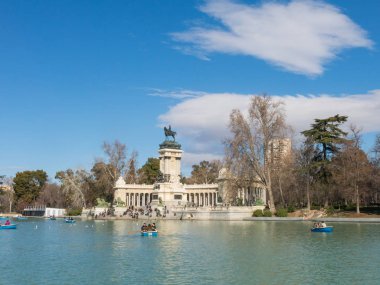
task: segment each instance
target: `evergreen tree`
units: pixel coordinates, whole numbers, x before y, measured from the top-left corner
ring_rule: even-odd
[[[148,158],[147,162],[138,170],[139,179],[139,183],[146,184],[152,184],[156,182],[156,180],[160,173],[160,162],[158,158]]]
[[[347,116],[342,116],[338,115],[324,119],[315,119],[315,123],[311,125],[312,129],[301,132],[301,133],[314,144],[317,150],[313,159],[312,165],[315,170],[315,177],[321,184],[324,189],[325,195],[325,208],[328,204],[328,190],[327,188],[332,175],[329,167],[332,157],[339,152],[339,145],[346,141],[344,137],[348,134],[341,130],[339,126],[347,121]]]

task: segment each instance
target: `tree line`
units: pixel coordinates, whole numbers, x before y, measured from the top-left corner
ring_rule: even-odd
[[[236,203],[239,189],[259,185],[266,190],[270,211],[275,212],[277,208],[292,207],[298,208],[305,207],[356,207],[356,211],[360,213],[360,207],[379,203],[380,175],[380,133],[376,138],[373,149],[368,153],[363,150],[361,129],[353,125],[345,126],[348,116],[337,114],[327,118],[319,118],[311,122],[310,128],[301,132],[302,141],[295,143],[297,136],[285,120],[286,116],[282,101],[275,101],[270,95],[252,96],[247,114],[243,114],[240,110],[233,110],[230,115],[229,129],[231,135],[224,141],[225,153],[224,161],[202,161],[198,164],[193,165],[190,177],[181,177],[181,183],[191,184],[218,183],[218,174],[221,168],[227,169],[228,177],[227,190],[229,203]],[[158,158],[149,158],[141,168],[137,167],[137,151],[128,152],[125,144],[116,140],[112,143],[104,142],[102,148],[106,159],[95,159],[90,171],[79,169],[70,169],[58,171],[54,178],[59,182],[50,182],[45,171],[41,170],[18,172],[13,179],[0,176],[0,184],[2,180],[11,187],[11,191],[4,191],[0,186],[0,211],[16,210],[20,211],[27,205],[36,204],[73,209],[96,206],[97,198],[113,203],[114,184],[121,175],[127,183],[146,184],[153,184],[160,175]]]
[[[141,168],[137,169],[137,153],[135,150],[128,155],[126,145],[116,140],[112,143],[104,142],[102,146],[105,155],[105,159],[96,159],[94,162],[90,171],[82,169],[70,169],[59,171],[55,174],[55,182],[49,181],[47,173],[43,170],[17,172],[13,179],[8,178],[4,183],[10,186],[10,191],[0,191],[0,211],[22,211],[27,205],[44,205],[48,207],[53,207],[73,209],[79,209],[96,206],[98,197],[99,198],[108,202],[113,202],[113,188],[117,179],[121,176],[125,179],[126,183],[140,183],[151,184],[154,182],[159,171],[159,159],[155,158],[149,158]]]
[[[231,136],[225,142],[226,153],[225,162],[231,178],[229,185],[230,201],[234,203],[238,189],[249,187],[255,184],[259,184],[267,191],[268,205],[271,211],[275,212],[276,208],[293,207],[299,208],[306,207],[355,207],[359,214],[361,206],[379,204],[380,174],[380,134],[378,134],[373,148],[369,154],[362,149],[362,138],[361,131],[358,127],[351,125],[342,130],[349,117],[337,114],[327,118],[315,119],[309,129],[301,132],[302,140],[299,144],[293,143],[291,148],[285,152],[278,147],[279,143],[294,135],[291,126],[286,124],[285,115],[282,102],[265,95],[252,97],[248,113],[245,117],[240,110],[233,110],[230,116],[230,124]]]

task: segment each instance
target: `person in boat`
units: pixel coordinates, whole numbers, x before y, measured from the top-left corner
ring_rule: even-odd
[[[323,220],[320,225],[321,225],[322,228],[326,228],[327,226],[325,222]]]
[[[152,231],[156,231],[156,224],[154,223],[152,223],[151,228]]]
[[[10,220],[7,220],[5,223],[5,225],[10,225],[10,223],[11,225]]]
[[[141,231],[147,231],[147,228],[146,223],[144,223],[141,228]]]

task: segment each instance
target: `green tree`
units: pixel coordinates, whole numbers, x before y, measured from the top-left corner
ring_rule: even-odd
[[[311,125],[311,129],[301,132],[308,139],[315,145],[316,151],[312,164],[315,170],[314,173],[323,188],[325,200],[325,207],[327,207],[329,199],[328,190],[328,184],[330,183],[332,175],[331,170],[329,167],[332,157],[338,153],[340,145],[345,142],[345,137],[347,133],[341,130],[339,126],[347,121],[347,116],[342,116],[338,115],[324,119],[315,119],[315,123]]]
[[[139,179],[139,183],[147,184],[151,184],[155,183],[156,180],[160,173],[160,162],[158,158],[148,158],[147,162],[138,170]]]
[[[39,197],[40,193],[46,182],[48,177],[45,171],[41,170],[34,171],[28,171],[18,172],[13,180],[14,186],[13,185],[18,210],[22,210],[23,207],[31,203],[36,202],[37,198]]]
[[[222,165],[220,161],[201,161],[200,163],[192,166],[192,170],[190,179],[186,180],[188,184],[201,184],[216,183],[216,180],[218,176],[218,173]]]

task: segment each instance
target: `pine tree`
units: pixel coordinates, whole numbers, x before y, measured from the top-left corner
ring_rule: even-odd
[[[339,114],[325,119],[315,119],[315,123],[311,125],[312,129],[300,132],[316,146],[317,151],[313,159],[312,166],[315,170],[316,179],[320,182],[325,192],[325,207],[328,207],[328,186],[331,176],[331,170],[329,169],[329,165],[333,156],[339,152],[339,145],[345,142],[345,137],[347,133],[341,130],[339,126],[347,121],[348,116],[341,116]]]

